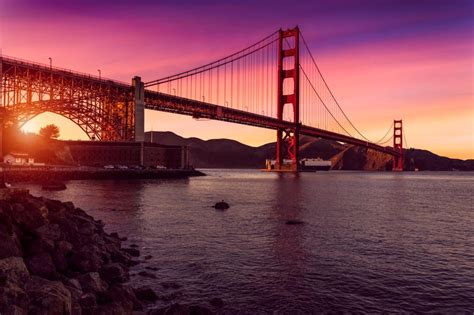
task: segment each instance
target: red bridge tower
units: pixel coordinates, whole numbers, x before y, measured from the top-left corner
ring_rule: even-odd
[[[402,120],[394,120],[393,146],[394,150],[400,154],[397,156],[393,156],[393,165],[392,170],[395,171],[403,171],[403,135]]]
[[[292,160],[290,170],[297,171],[299,163],[299,131],[300,127],[299,114],[299,27],[292,29],[279,31],[278,52],[278,75],[277,118],[282,121],[285,105],[292,105],[293,115],[293,127],[284,129],[277,129],[276,169],[281,170],[286,168],[282,160]],[[284,85],[286,91],[290,89],[293,91],[288,94],[284,94]],[[290,81],[285,84],[285,80]]]

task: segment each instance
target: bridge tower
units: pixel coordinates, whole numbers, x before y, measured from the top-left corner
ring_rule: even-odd
[[[279,30],[278,51],[278,63],[277,110],[277,118],[282,121],[285,105],[291,105],[293,113],[293,127],[284,129],[277,129],[276,165],[275,168],[280,171],[285,168],[283,160],[287,159],[292,161],[291,166],[291,171],[297,171],[299,163],[299,131],[300,127],[299,114],[299,27],[286,30]],[[283,94],[289,90],[293,90],[289,93]]]
[[[403,129],[402,120],[394,120],[393,146],[394,150],[400,154],[397,156],[393,156],[393,165],[392,170],[395,171],[403,171]]]

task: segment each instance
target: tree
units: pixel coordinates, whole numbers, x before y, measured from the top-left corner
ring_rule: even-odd
[[[59,129],[56,125],[52,124],[49,124],[44,127],[43,127],[39,130],[39,134],[44,137],[48,139],[55,139],[59,138],[60,134],[60,130]]]

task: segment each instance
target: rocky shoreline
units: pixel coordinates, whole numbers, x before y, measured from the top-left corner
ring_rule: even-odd
[[[209,305],[194,305],[172,304],[160,309],[153,309],[150,305],[159,298],[153,288],[145,287],[132,288],[128,282],[130,278],[129,269],[140,262],[132,258],[141,255],[135,247],[123,248],[122,243],[125,239],[114,233],[109,234],[105,232],[103,222],[96,220],[81,209],[77,208],[70,202],[63,202],[30,195],[28,191],[16,189],[0,189],[0,314],[167,314],[215,314],[218,310]]]

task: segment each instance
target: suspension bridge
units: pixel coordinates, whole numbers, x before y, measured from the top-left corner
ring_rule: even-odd
[[[299,165],[299,136],[304,135],[338,141],[393,155],[393,171],[403,171],[403,129],[401,120],[395,120],[382,138],[375,140],[368,139],[352,122],[330,89],[319,68],[300,29],[296,29],[279,30],[242,50],[202,66],[149,82],[142,82],[141,77],[134,77],[131,84],[6,56],[0,56],[1,90],[1,107],[22,125],[41,113],[52,112],[63,116],[73,121],[92,139],[108,141],[123,140],[144,141],[144,109],[161,111],[276,130],[277,141],[276,152],[276,169],[283,169],[285,160],[291,161],[289,169],[297,172]]]

